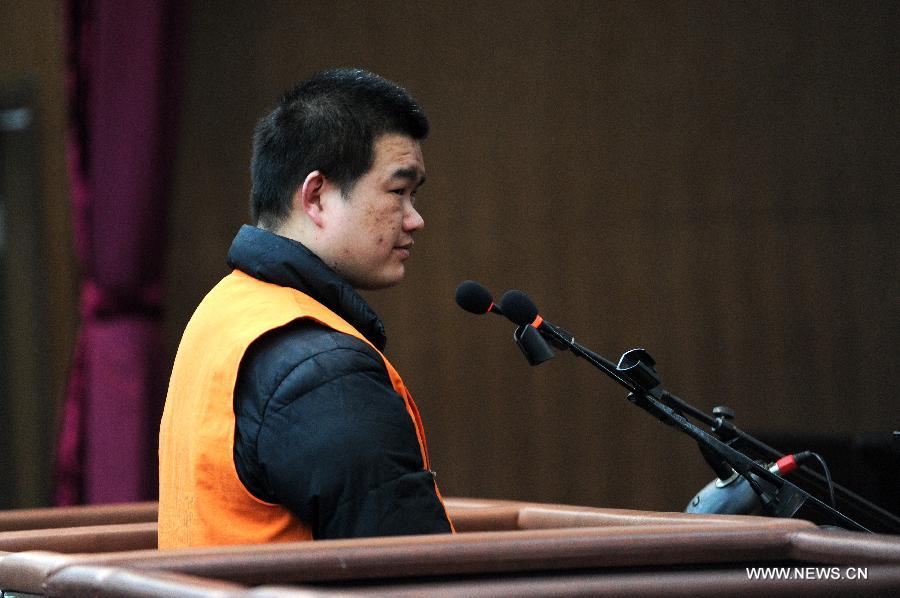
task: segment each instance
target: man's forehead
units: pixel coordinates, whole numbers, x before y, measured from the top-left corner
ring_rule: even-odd
[[[419,142],[411,137],[397,134],[387,134],[378,138],[374,145],[375,154],[373,167],[381,171],[381,175],[389,179],[399,179],[424,183],[425,175],[424,160]]]

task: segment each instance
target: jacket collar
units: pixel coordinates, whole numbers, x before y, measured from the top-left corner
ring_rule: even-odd
[[[260,280],[281,286],[291,287],[312,297],[342,317],[362,334],[380,350],[384,349],[386,342],[384,327],[378,316],[358,293],[304,245],[298,242],[249,225],[243,225],[235,237],[227,256],[228,265]]]

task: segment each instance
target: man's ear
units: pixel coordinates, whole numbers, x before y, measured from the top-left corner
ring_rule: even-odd
[[[311,221],[318,227],[323,227],[323,213],[325,206],[323,200],[323,192],[326,186],[327,181],[321,171],[316,170],[309,173],[303,182],[297,189],[292,199],[292,206],[295,213],[301,211],[306,214]]]

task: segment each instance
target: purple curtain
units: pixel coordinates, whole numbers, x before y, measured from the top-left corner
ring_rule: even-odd
[[[98,503],[142,500],[155,497],[157,490],[157,430],[168,374],[161,336],[167,205],[173,168],[177,70],[180,65],[182,2],[160,0],[66,0],[68,125],[67,156],[72,200],[75,249],[81,267],[80,300],[81,320],[64,403],[57,457],[57,504]]]

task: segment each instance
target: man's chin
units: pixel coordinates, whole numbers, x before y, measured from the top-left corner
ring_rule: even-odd
[[[390,276],[386,275],[378,278],[370,277],[359,277],[354,281],[350,281],[353,287],[360,290],[380,290],[390,288],[399,284],[403,279],[405,275],[405,269],[401,268],[400,272]]]

